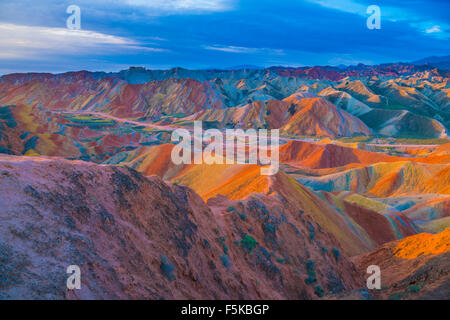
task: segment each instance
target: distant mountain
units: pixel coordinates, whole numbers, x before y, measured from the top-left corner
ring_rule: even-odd
[[[4,116],[5,124],[0,130],[4,138],[0,140],[0,146],[15,154],[22,154],[33,148],[23,146],[31,136],[11,135],[12,129],[6,129],[12,117],[20,130],[32,131],[42,136],[35,146],[39,149],[58,151],[57,145],[42,142],[51,138],[43,134],[49,131],[56,134],[58,139],[67,139],[58,127],[36,129],[33,123],[47,124],[45,112],[52,112],[51,121],[68,128],[63,132],[78,136],[72,124],[66,126],[67,118],[54,116],[55,112],[95,112],[122,118],[132,118],[164,125],[183,123],[188,124],[195,120],[209,121],[219,127],[259,128],[280,129],[285,136],[316,136],[333,138],[347,136],[378,134],[384,136],[408,138],[446,138],[450,125],[450,101],[445,83],[449,79],[433,66],[398,63],[375,66],[359,65],[343,70],[333,67],[303,67],[297,68],[273,67],[261,70],[191,70],[180,68],[165,70],[150,70],[140,67],[134,67],[115,73],[79,71],[53,75],[44,73],[12,74],[0,77],[0,105],[18,107],[6,109]],[[77,155],[80,146],[73,146],[66,155]],[[38,117],[38,122],[29,120]],[[137,139],[138,135],[129,138]]]
[[[448,71],[450,71],[450,55],[446,55],[448,56],[433,56],[422,59],[415,61],[412,62],[412,64],[419,65],[429,65]]]
[[[260,70],[265,68],[263,67],[262,67],[254,65],[236,65],[238,66],[228,67],[230,68],[225,68],[225,70],[245,70],[243,69],[252,70]]]
[[[288,136],[299,135],[326,137],[336,138],[337,137],[359,135],[371,135],[371,131],[360,119],[337,107],[323,98],[307,93],[296,93],[282,100],[269,99],[266,101],[256,101],[241,107],[233,107],[220,110],[210,109],[202,111],[192,117],[193,119],[207,121],[216,121],[229,127],[242,128],[259,128],[280,129],[281,133]]]
[[[408,299],[449,297],[450,223],[450,102],[449,73],[430,64],[446,62],[437,56],[424,64],[392,63],[380,65],[277,67],[234,66],[232,70],[190,70],[178,67],[167,70],[149,70],[137,66],[115,73],[79,71],[60,74],[39,73],[13,74],[0,77],[0,299],[290,299],[347,298]],[[203,120],[203,130],[214,128],[227,135],[226,129],[280,129],[280,147],[247,144],[244,134],[238,133],[237,151],[250,155],[257,151],[259,163],[214,163],[212,154],[202,153],[202,163],[174,163],[172,153],[179,152],[172,132],[180,128],[191,130],[195,120]],[[366,291],[364,277],[369,264],[382,267],[383,289]],[[82,269],[82,290],[66,289],[66,267],[70,262]],[[273,166],[278,153],[278,171],[269,176],[262,174],[265,153],[270,153]],[[216,143],[214,158],[236,160],[225,141],[222,152]],[[191,152],[211,146],[205,136],[198,149],[195,142]]]
[[[450,55],[446,55],[448,56],[433,56],[418,60],[411,62],[414,64],[424,64],[428,63],[430,64],[435,63],[446,62],[450,61]]]

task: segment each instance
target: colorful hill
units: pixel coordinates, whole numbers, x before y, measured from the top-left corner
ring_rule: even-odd
[[[42,80],[38,79],[24,82],[19,85],[8,81],[0,82],[0,89],[3,93],[0,99],[0,104],[10,104],[20,106],[44,107],[49,110],[56,110],[69,112],[78,111],[95,111],[117,116],[130,118],[161,119],[169,115],[188,114],[210,108],[222,108],[223,104],[208,83],[203,83],[190,79],[172,79],[150,82],[143,84],[132,84],[110,77],[99,79],[95,79],[88,74],[82,73],[63,77],[54,77]]]
[[[363,135],[370,135],[371,131],[356,117],[328,102],[324,99],[303,91],[302,93],[296,93],[282,100],[277,100],[257,101],[241,107],[229,108],[222,110],[209,109],[187,119],[192,119],[217,122],[221,126],[230,126],[240,128],[259,128],[280,129],[280,133],[285,136],[307,136],[330,137],[332,138],[346,136]]]
[[[174,183],[187,186],[196,191],[208,203],[218,197],[241,201],[250,197],[255,194],[263,194],[282,197],[286,204],[313,217],[318,224],[336,237],[347,254],[354,255],[371,250],[383,243],[416,233],[415,227],[406,216],[393,214],[386,216],[350,203],[343,205],[337,201],[332,201],[329,197],[321,198],[281,171],[273,176],[262,176],[258,165],[196,165],[162,166],[170,155],[173,145],[168,144],[148,149],[143,153],[136,155],[129,153],[133,158],[129,158],[124,164],[148,175],[155,174]],[[405,222],[409,226],[404,226]]]
[[[402,161],[391,163],[379,163],[352,169],[319,177],[299,177],[298,180],[308,186],[316,190],[335,191],[351,191],[361,193],[365,193],[377,197],[389,197],[414,194],[429,193],[449,194],[450,176],[449,177],[450,169],[449,165],[439,164],[425,164],[407,161]]]
[[[29,106],[69,112],[78,111],[99,112],[116,116],[165,123],[180,122],[180,118],[192,117],[196,113],[196,118],[211,121],[218,121],[221,127],[228,126],[281,128],[286,135],[317,135],[323,137],[333,137],[374,134],[405,138],[426,138],[447,137],[449,123],[447,78],[437,70],[428,67],[399,64],[374,67],[364,66],[349,70],[312,68],[247,70],[220,71],[214,70],[189,70],[178,68],[162,71],[156,71],[134,68],[117,73],[88,72],[84,71],[54,75],[50,74],[13,74],[0,77],[1,105]],[[329,100],[328,104],[317,97]],[[297,102],[300,96],[304,102]],[[360,122],[358,116],[369,128]]]
[[[365,271],[369,265],[378,265],[381,270],[382,291],[374,292],[379,298],[400,299],[447,299],[450,295],[449,277],[450,249],[450,228],[447,229],[437,234],[431,234],[423,233],[385,244],[375,251],[354,259],[357,265],[361,271]]]
[[[157,177],[147,178],[133,169],[60,159],[0,156],[0,200],[2,204],[0,222],[2,265],[2,281],[0,295],[2,299],[21,298],[78,299],[317,299],[326,294],[336,294],[359,287],[362,279],[345,255],[335,256],[341,250],[338,242],[324,230],[308,215],[302,217],[294,207],[283,207],[282,200],[272,196],[254,195],[239,202],[215,199],[215,206],[209,208],[192,189],[166,183]],[[65,287],[67,263],[78,264],[83,273],[81,290],[69,291]],[[307,237],[311,226],[317,230],[314,239]],[[33,281],[24,281],[32,276]]]
[[[449,103],[448,74],[430,66],[399,63],[374,66],[273,68],[226,70],[151,70],[132,68],[115,73],[81,71],[59,74],[13,74],[0,77],[0,299],[288,299],[349,298],[356,292],[364,292],[364,298],[391,299],[448,298],[449,277],[450,177]],[[180,128],[192,131],[193,121],[203,120],[203,129],[280,129],[280,170],[272,176],[261,175],[261,164],[174,164],[171,155],[174,145],[171,139],[173,130]],[[83,290],[73,293],[65,289],[67,261],[80,265],[83,273]],[[378,264],[382,269],[382,291],[360,291],[369,264]],[[241,148],[254,150],[247,144]]]

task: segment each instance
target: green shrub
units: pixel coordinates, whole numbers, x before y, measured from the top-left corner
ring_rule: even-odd
[[[307,225],[309,232],[310,230],[309,235],[309,239],[312,240],[314,239],[315,235],[315,229],[313,225],[310,221],[308,221]]]
[[[420,288],[418,285],[412,285],[408,286],[408,291],[416,293],[417,292],[421,289]]]
[[[245,234],[240,243],[243,248],[247,249],[248,253],[252,253],[251,252],[257,244],[257,242],[252,236]]]
[[[286,261],[282,258],[277,258],[277,260],[276,258],[277,262],[281,263],[282,264]]]
[[[275,233],[277,229],[277,226],[273,225],[269,223],[265,223],[264,225],[264,229],[269,233]]]
[[[324,292],[323,288],[319,285],[317,286],[316,286],[314,291],[317,296],[319,297],[323,297],[324,293]]]
[[[401,296],[397,293],[395,293],[391,295],[387,298],[390,300],[400,300],[401,298]]]
[[[161,256],[160,269],[163,275],[167,277],[170,280],[168,281],[172,281],[175,279],[175,275],[173,274],[174,270],[174,268],[173,264],[169,261],[165,255],[163,255]]]
[[[314,271],[315,262],[311,260],[309,260],[308,262],[307,260],[306,266],[308,277],[305,281],[306,284],[311,284],[316,282],[317,280],[315,270]]]
[[[233,206],[229,206],[226,211],[229,212],[237,211],[235,210],[237,209]]]
[[[229,258],[225,253],[223,254],[222,254],[220,258],[223,265],[228,269],[230,267]]]
[[[219,243],[223,244],[226,240],[226,237],[224,236],[220,237],[217,237],[216,239]]]
[[[332,252],[336,261],[338,261],[340,256],[340,251],[336,248],[332,248]]]

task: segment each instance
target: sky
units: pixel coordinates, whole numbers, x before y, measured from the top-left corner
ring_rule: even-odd
[[[416,60],[431,56],[450,55],[450,0],[384,0],[143,0],[38,0],[0,0],[0,74],[19,72],[59,72],[83,70],[96,71],[117,71],[134,66],[141,66],[150,69],[166,69],[174,67],[193,69],[226,68],[243,65],[266,67],[271,66],[295,66],[373,64]],[[70,4],[80,7],[80,30],[72,30],[67,27],[67,20],[72,15],[66,12]],[[366,22],[370,15],[366,10],[371,4],[380,7],[380,29],[369,29]]]

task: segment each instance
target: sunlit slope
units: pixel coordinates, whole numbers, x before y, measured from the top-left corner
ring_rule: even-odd
[[[387,197],[425,193],[429,193],[450,194],[450,166],[443,164],[432,164],[418,163],[407,161],[389,163],[379,163],[349,170],[320,177],[301,177],[297,180],[316,190],[333,191],[351,191],[366,194],[377,197]]]
[[[171,169],[169,175],[174,175],[170,180],[175,183],[191,187],[205,200],[221,195],[233,200],[240,200],[245,199],[256,193],[282,196],[287,206],[292,206],[301,214],[306,213],[337,238],[348,254],[353,255],[373,249],[379,244],[397,239],[406,235],[413,234],[415,230],[411,227],[405,229],[402,225],[407,218],[396,223],[389,218],[372,211],[348,204],[342,206],[336,205],[332,206],[330,199],[322,199],[289,176],[281,171],[272,176],[265,176],[260,173],[261,167],[256,165],[187,165],[180,169]],[[378,231],[373,231],[376,225]]]
[[[280,162],[285,163],[297,167],[304,167],[314,169],[318,169],[335,168],[350,165],[354,166],[375,164],[381,162],[391,162],[408,161],[424,163],[450,164],[450,152],[448,144],[440,146],[433,152],[419,156],[413,157],[407,157],[393,156],[378,152],[373,152],[360,149],[341,146],[334,144],[311,143],[300,141],[291,141],[280,147]]]
[[[299,141],[291,141],[280,147],[280,161],[297,167],[305,167],[313,169],[332,168],[344,166],[350,164],[370,164],[380,162],[389,162],[398,161],[403,158],[386,155],[382,153],[378,153],[352,148],[344,147],[333,144],[316,144]]]
[[[0,233],[2,237],[0,244],[2,278],[0,299],[145,299],[149,300],[174,299],[200,300],[205,299],[318,299],[324,294],[353,290],[361,286],[361,278],[335,238],[324,230],[316,232],[314,239],[308,238],[307,231],[310,226],[319,229],[317,223],[306,214],[303,218],[294,207],[284,207],[281,199],[260,194],[238,203],[225,199],[216,201],[216,207],[211,208],[191,189],[166,182],[156,176],[146,177],[131,168],[46,157],[21,157],[0,155],[0,204]],[[55,275],[67,268],[67,261],[78,264],[83,271],[81,290],[67,290],[64,276],[55,283]],[[314,261],[314,275],[307,273],[310,259]],[[233,205],[234,211],[216,210]],[[314,288],[320,285],[323,289],[319,295]],[[32,282],[19,280],[33,278]],[[334,252],[342,253],[336,258]]]
[[[431,234],[423,233],[410,237],[404,239],[398,242],[395,248],[394,255],[397,257],[404,259],[414,259],[420,256],[432,255],[436,255],[444,253],[450,251],[450,227],[442,232],[437,234]]]
[[[264,101],[256,101],[244,106],[234,107],[221,110],[215,109],[205,110],[187,118],[190,120],[200,120],[214,122],[221,126],[225,125],[243,128],[261,128],[280,129],[281,134],[287,136],[297,135],[302,136],[336,137],[360,135],[370,135],[371,131],[362,121],[355,116],[342,109],[337,107],[323,98],[307,92],[298,92],[282,100],[276,100],[272,99]]]
[[[379,266],[381,272],[382,290],[374,292],[377,297],[387,299],[448,299],[450,296],[450,280],[449,276],[450,250],[450,228],[436,234],[423,233],[411,236],[401,240],[387,243],[372,252],[359,257],[354,260],[361,272],[365,272],[368,266],[373,265]]]

